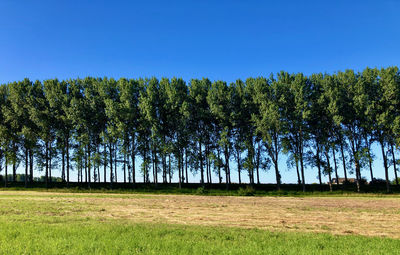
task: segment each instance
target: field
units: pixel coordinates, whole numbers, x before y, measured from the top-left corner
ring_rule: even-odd
[[[142,194],[72,193],[1,190],[0,195],[0,254],[133,254],[137,253],[154,254],[327,254],[400,254],[400,197],[396,195],[388,196],[367,195],[356,197],[351,196],[259,197],[176,195]]]

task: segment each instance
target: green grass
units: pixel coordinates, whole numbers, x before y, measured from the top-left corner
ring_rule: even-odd
[[[43,192],[25,194],[22,196],[17,193],[3,195],[0,191],[0,254],[151,254],[400,254],[400,240],[387,238],[358,236],[354,235],[339,236],[328,234],[290,232],[270,232],[265,230],[221,227],[175,225],[169,225],[157,223],[135,223],[124,218],[114,219],[109,217],[93,216],[93,212],[108,213],[102,211],[102,207],[93,203],[89,200],[76,201],[71,199],[61,201],[57,198],[79,197],[85,194],[51,194]],[[89,197],[110,197],[110,194],[99,193]],[[111,197],[119,197],[117,194]]]
[[[104,222],[91,220],[79,221],[64,220],[59,218],[32,223],[29,219],[18,221],[1,219],[0,254],[400,254],[400,241],[386,238],[371,238],[356,236],[335,236],[327,234],[311,234],[279,232],[275,233],[254,229],[219,228],[192,226],[149,224],[128,224],[116,221],[108,221]]]

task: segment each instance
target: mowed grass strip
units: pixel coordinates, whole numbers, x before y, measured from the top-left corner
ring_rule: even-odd
[[[158,195],[84,194],[19,192],[0,192],[0,254],[133,254],[137,253],[154,254],[322,254],[400,254],[399,224],[400,208],[399,200],[391,198],[305,198],[245,197],[218,197]]]
[[[231,228],[154,224],[123,224],[117,221],[100,222],[91,220],[78,222],[52,222],[33,223],[29,221],[5,221],[1,219],[0,254],[7,254],[399,254],[400,246],[400,240],[385,238],[376,238],[357,236],[337,236],[326,234],[275,232],[253,229]]]
[[[27,192],[8,191],[10,192],[0,192],[0,214],[9,218],[22,219],[28,218],[33,221],[37,218],[41,221],[41,216],[84,219],[91,218],[102,221],[113,220],[124,221],[128,223],[153,223],[195,225],[226,227],[256,228],[274,231],[289,231],[340,234],[352,234],[383,237],[400,238],[400,218],[400,198],[334,197],[246,197],[170,195],[118,194],[103,194]]]

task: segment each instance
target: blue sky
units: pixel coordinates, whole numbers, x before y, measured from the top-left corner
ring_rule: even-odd
[[[220,79],[228,81],[253,76],[268,75],[282,70],[307,73],[324,72],[331,73],[348,68],[360,70],[366,67],[384,67],[399,64],[400,56],[400,1],[388,0],[370,1],[179,1],[21,1],[1,0],[0,5],[0,82],[4,83],[29,77],[30,79],[69,78],[89,76],[128,77],[142,77],[146,76],[196,78],[207,77],[213,80]],[[294,179],[291,171],[285,175],[288,181]],[[315,173],[310,173],[308,179],[315,179]]]

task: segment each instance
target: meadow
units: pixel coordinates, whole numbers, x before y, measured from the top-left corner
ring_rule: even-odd
[[[267,196],[217,196],[160,194],[88,193],[54,192],[10,190],[2,189],[0,193],[0,254],[400,254],[400,201],[398,195],[372,195],[350,196],[352,195],[287,197]]]

